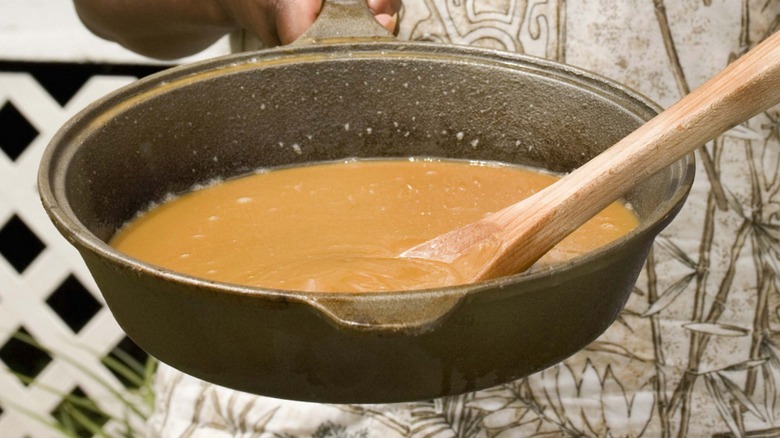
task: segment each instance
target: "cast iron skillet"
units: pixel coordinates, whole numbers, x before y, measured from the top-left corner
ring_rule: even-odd
[[[371,21],[361,0],[328,1],[312,31],[292,46],[230,56],[168,70],[139,81],[97,101],[68,122],[54,137],[43,158],[38,179],[43,204],[57,228],[80,252],[119,324],[137,344],[164,362],[199,378],[232,388],[279,398],[338,403],[400,402],[450,395],[497,385],[539,371],[571,355],[599,336],[616,318],[630,294],[654,238],[682,207],[694,176],[693,156],[686,157],[632,190],[626,197],[642,220],[637,231],[607,247],[549,270],[538,270],[477,284],[421,291],[366,294],[310,293],[260,289],[205,281],[152,266],[116,252],[106,244],[116,229],[154,202],[215,178],[228,178],[263,168],[358,157],[430,156],[518,163],[564,172],[573,169],[650,119],[659,108],[637,93],[585,71],[536,58],[483,49],[397,41]]]

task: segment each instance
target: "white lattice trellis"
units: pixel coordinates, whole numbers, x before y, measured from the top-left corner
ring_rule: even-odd
[[[119,380],[101,364],[101,360],[125,335],[104,305],[76,335],[46,303],[47,297],[71,274],[102,304],[102,298],[76,251],[61,237],[47,218],[38,198],[36,183],[38,165],[44,149],[55,131],[69,118],[92,101],[135,79],[131,77],[94,76],[62,107],[30,74],[0,72],[0,109],[9,101],[40,133],[15,161],[0,152],[0,226],[16,215],[45,244],[45,248],[21,274],[4,259],[0,257],[0,347],[22,326],[42,345],[55,352],[50,363],[36,378],[33,384],[25,385],[0,361],[0,404],[4,412],[0,416],[0,435],[7,438],[42,437],[56,435],[52,429],[33,417],[52,421],[50,413],[61,401],[61,394],[67,394],[78,387],[106,412],[121,417],[120,404],[99,380],[116,390],[123,388]]]

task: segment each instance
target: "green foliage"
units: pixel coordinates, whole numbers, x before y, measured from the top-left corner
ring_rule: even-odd
[[[88,369],[73,358],[39,344],[35,339],[24,333],[16,333],[15,338],[50,355],[70,365],[96,383],[106,394],[102,405],[119,406],[113,413],[109,412],[77,388],[72,393],[62,393],[56,389],[43,384],[28,376],[14,373],[24,384],[36,386],[44,390],[58,395],[62,401],[51,413],[51,418],[44,417],[0,396],[3,405],[23,413],[33,420],[43,424],[57,431],[64,437],[74,438],[105,437],[112,438],[117,436],[127,438],[142,437],[146,435],[139,427],[146,422],[154,407],[153,376],[158,362],[149,356],[143,364],[124,351],[116,350],[110,355],[101,360],[102,364],[126,383],[126,388],[118,389],[108,381]]]

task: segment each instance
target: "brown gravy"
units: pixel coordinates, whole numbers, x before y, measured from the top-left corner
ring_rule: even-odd
[[[145,213],[118,232],[110,244],[129,256],[185,274],[216,281],[284,290],[353,292],[420,289],[463,283],[458,274],[450,265],[437,262],[397,258],[398,254],[417,244],[518,201],[555,181],[555,176],[508,165],[447,160],[389,160],[355,160],[281,169],[230,180],[180,196]],[[637,225],[636,216],[624,206],[616,202],[564,240],[541,260],[539,264],[552,264],[597,248],[624,235]]]

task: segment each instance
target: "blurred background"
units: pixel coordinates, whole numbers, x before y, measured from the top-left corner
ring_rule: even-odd
[[[111,436],[138,436],[151,406],[151,395],[148,390],[153,362],[125,336],[110,314],[76,251],[55,231],[39,202],[36,184],[38,164],[48,141],[61,125],[89,103],[130,82],[170,66],[140,56],[92,35],[82,26],[69,0],[3,0],[0,4],[0,437],[9,438],[59,436],[93,436],[103,432]],[[187,62],[227,52],[227,41],[221,41],[204,53],[180,62]]]

